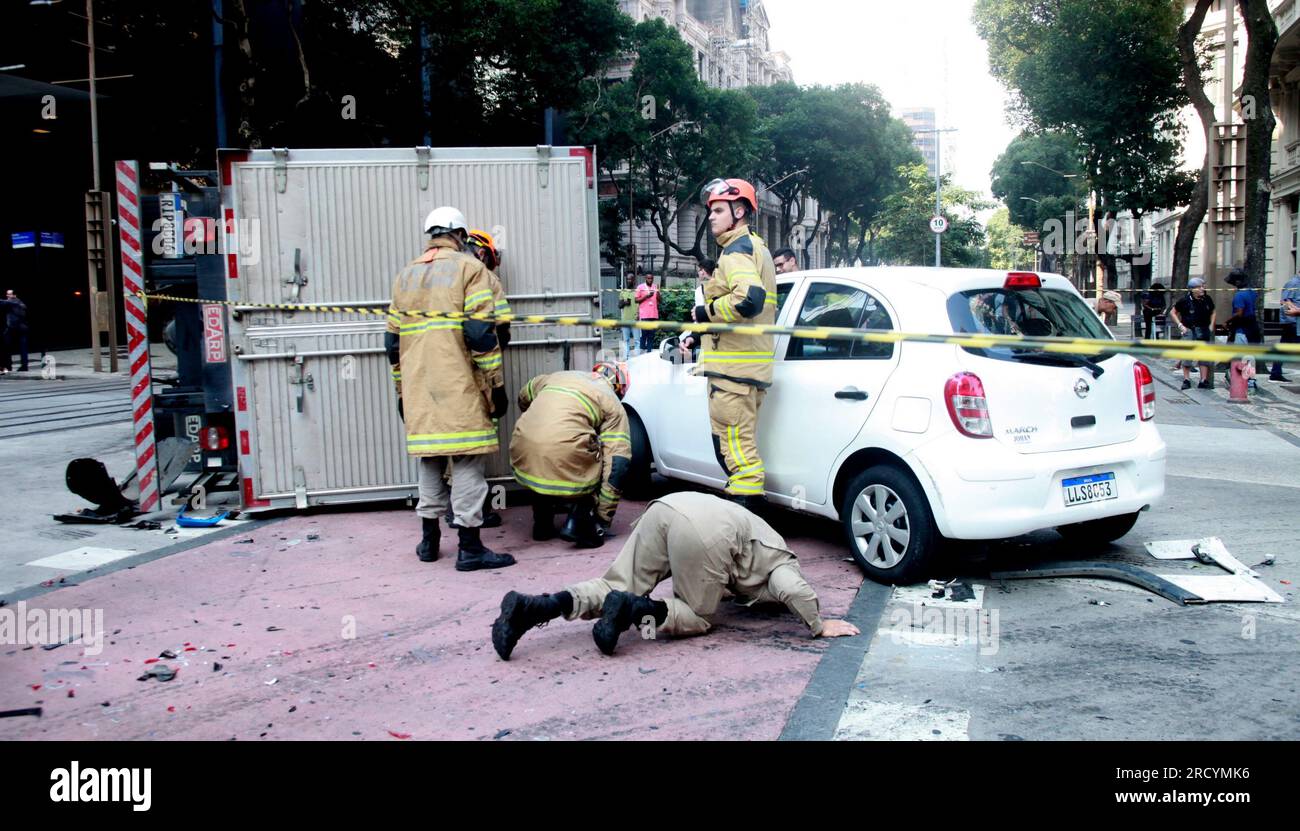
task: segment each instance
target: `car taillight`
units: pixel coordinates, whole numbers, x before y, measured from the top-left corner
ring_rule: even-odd
[[[200,443],[203,449],[212,452],[216,452],[226,449],[229,445],[229,437],[225,428],[220,426],[211,426],[200,432]]]
[[[1041,279],[1036,273],[1018,272],[1009,272],[1006,280],[1004,284],[1004,289],[1016,289],[1037,288],[1041,288]]]
[[[1153,419],[1155,412],[1155,396],[1153,375],[1148,367],[1140,361],[1134,364],[1135,387],[1140,418],[1144,421]]]
[[[944,399],[950,416],[956,428],[964,435],[975,438],[991,438],[993,434],[989,412],[982,382],[974,373],[959,373],[949,378],[945,385]]]

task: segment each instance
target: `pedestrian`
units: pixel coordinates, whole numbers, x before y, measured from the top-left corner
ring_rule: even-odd
[[[708,377],[708,406],[715,453],[727,477],[726,494],[752,509],[763,503],[765,489],[764,465],[757,444],[758,411],[773,379],[774,341],[773,335],[724,332],[707,338],[694,373]],[[748,226],[757,204],[755,188],[743,179],[716,179],[706,185],[700,196],[707,209],[710,229],[722,251],[716,271],[704,287],[704,303],[694,308],[693,317],[696,322],[748,323],[771,326],[775,321],[777,304],[774,263],[766,245]]]
[[[677,492],[651,502],[604,577],[577,583],[553,594],[527,595],[512,591],[503,596],[500,614],[492,626],[492,644],[502,660],[508,660],[523,633],[556,618],[598,620],[591,633],[602,654],[612,655],[622,632],[635,625],[650,633],[679,636],[703,635],[713,628],[709,620],[727,592],[744,605],[766,602],[782,603],[808,627],[813,637],[854,636],[860,632],[851,622],[821,618],[818,597],[802,575],[796,556],[781,536],[764,521],[738,505],[707,493]],[[674,596],[664,601],[648,597],[649,592],[671,575]]]
[[[29,372],[27,308],[25,302],[21,300],[13,289],[8,289],[4,299],[0,303],[0,312],[3,312],[4,328],[0,340],[3,344],[4,354],[0,367],[6,374],[12,370],[12,356],[16,351],[20,357],[19,372]]]
[[[787,247],[783,247],[773,252],[772,254],[775,270],[779,274],[798,272],[799,268],[797,256],[793,249]]]
[[[1147,292],[1143,293],[1141,310],[1143,322],[1144,339],[1156,339],[1160,333],[1154,331],[1154,325],[1156,318],[1166,315],[1167,307],[1167,293],[1162,283],[1154,281]]]
[[[638,305],[638,320],[645,321],[657,321],[659,317],[659,290],[654,284],[655,276],[651,273],[645,273],[644,282],[637,287],[635,293],[635,299]],[[654,331],[650,329],[643,329],[640,333],[640,348],[642,352],[650,351],[654,346]]]
[[[1171,315],[1183,336],[1190,336],[1195,340],[1210,343],[1214,343],[1214,330],[1217,319],[1217,314],[1213,300],[1206,292],[1205,281],[1202,277],[1192,277],[1188,283],[1188,292],[1176,302],[1171,310]],[[1199,362],[1200,381],[1197,385],[1199,389],[1213,389],[1214,384],[1211,375],[1212,364],[1208,362]],[[1185,390],[1191,387],[1190,376],[1190,361],[1181,361],[1181,367],[1184,379],[1181,388]]]
[[[619,303],[621,322],[636,322],[638,309],[635,296],[635,273],[627,270],[625,280],[625,287],[619,291]],[[622,347],[622,356],[624,360],[631,355],[633,335],[637,330],[630,326],[620,327]]]
[[[1239,342],[1238,335],[1244,336],[1244,343],[1258,344],[1263,342],[1262,332],[1257,317],[1257,293],[1248,287],[1249,278],[1244,270],[1234,269],[1224,280],[1237,289],[1232,298],[1232,314],[1226,321],[1229,342]]]
[[[462,213],[453,207],[439,207],[428,214],[423,229],[431,236],[426,251],[403,269],[394,280],[384,342],[399,396],[399,414],[405,419],[407,454],[419,458],[417,514],[421,517],[422,538],[416,550],[421,562],[432,562],[438,558],[440,537],[439,517],[450,503],[458,526],[459,546],[456,567],[460,572],[514,565],[514,557],[492,551],[481,542],[482,509],[488,490],[485,474],[487,455],[498,451],[498,439],[493,420],[505,416],[508,406],[503,377],[501,351],[494,324],[490,321],[431,318],[409,312],[490,313],[495,305],[487,267],[465,251],[468,228]],[[474,372],[480,369],[491,391],[485,396]],[[449,460],[453,463],[450,490],[442,479]]]
[[[717,268],[717,261],[710,258],[697,261],[697,283],[694,290],[694,303],[692,308],[704,306],[704,298],[703,287],[713,276]],[[680,339],[680,346],[684,360],[691,361],[694,356],[694,351],[699,345],[700,340],[703,335],[687,331]]]
[[[1281,305],[1279,309],[1279,316],[1281,324],[1281,343],[1286,344],[1300,343],[1300,274],[1292,276],[1285,284],[1281,296]],[[1289,382],[1288,378],[1283,374],[1281,361],[1274,361],[1268,380],[1276,382]]]
[[[627,390],[627,368],[604,360],[588,372],[564,371],[533,377],[517,397],[521,413],[510,441],[510,458],[516,481],[534,492],[532,539],[542,542],[556,537],[554,518],[559,506],[568,504],[568,517],[558,536],[582,549],[602,546],[621,498],[622,484],[630,468],[631,450],[628,417],[620,401]]]
[[[1117,313],[1119,304],[1122,302],[1122,297],[1118,291],[1111,290],[1107,290],[1097,302],[1096,311],[1097,314],[1105,324],[1111,314]]]

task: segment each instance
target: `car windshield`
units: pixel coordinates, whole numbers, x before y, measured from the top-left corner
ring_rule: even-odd
[[[1110,332],[1080,297],[1065,290],[1041,288],[1027,289],[996,288],[955,293],[948,299],[948,312],[954,333],[1020,335],[1028,337],[1070,337],[1112,340]],[[963,347],[973,354],[1002,359],[1016,359],[1033,354],[1043,355],[1037,347],[997,347],[988,349]],[[1095,360],[1104,360],[1104,355]]]

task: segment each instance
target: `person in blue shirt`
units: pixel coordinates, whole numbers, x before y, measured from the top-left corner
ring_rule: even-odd
[[[1244,335],[1246,343],[1258,344],[1263,342],[1262,332],[1257,319],[1257,296],[1255,291],[1247,287],[1250,279],[1244,270],[1235,269],[1224,279],[1228,284],[1237,288],[1232,301],[1232,313],[1225,323],[1228,330],[1229,342],[1236,342],[1238,334]]]
[[[1285,283],[1281,296],[1280,319],[1282,324],[1281,343],[1287,344],[1300,343],[1300,275],[1294,275]],[[1287,377],[1283,375],[1281,362],[1274,361],[1269,377],[1269,381],[1282,382],[1290,381]]]

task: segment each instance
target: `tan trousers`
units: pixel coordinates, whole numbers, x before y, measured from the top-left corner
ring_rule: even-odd
[[[416,511],[421,518],[441,518],[450,503],[456,523],[464,528],[481,527],[483,520],[483,506],[489,490],[485,477],[487,454],[420,457],[418,479],[419,496]],[[450,489],[444,479],[445,470],[451,461]]]
[[[709,574],[708,559],[711,554],[689,523],[675,520],[681,517],[673,508],[654,502],[637,523],[613,564],[602,578],[582,582],[566,588],[574,600],[573,609],[566,619],[592,619],[600,616],[605,598],[611,591],[619,590],[643,596],[671,575],[675,597],[667,600],[668,614],[665,623],[657,628],[657,633],[681,636],[704,634],[712,627],[706,618],[715,612],[723,594],[724,584]],[[713,572],[727,574],[725,568],[714,567]]]
[[[734,495],[763,495],[765,479],[764,467],[756,442],[758,412],[767,391],[753,386],[717,379],[709,379],[708,407],[715,449],[728,477],[725,492]]]

